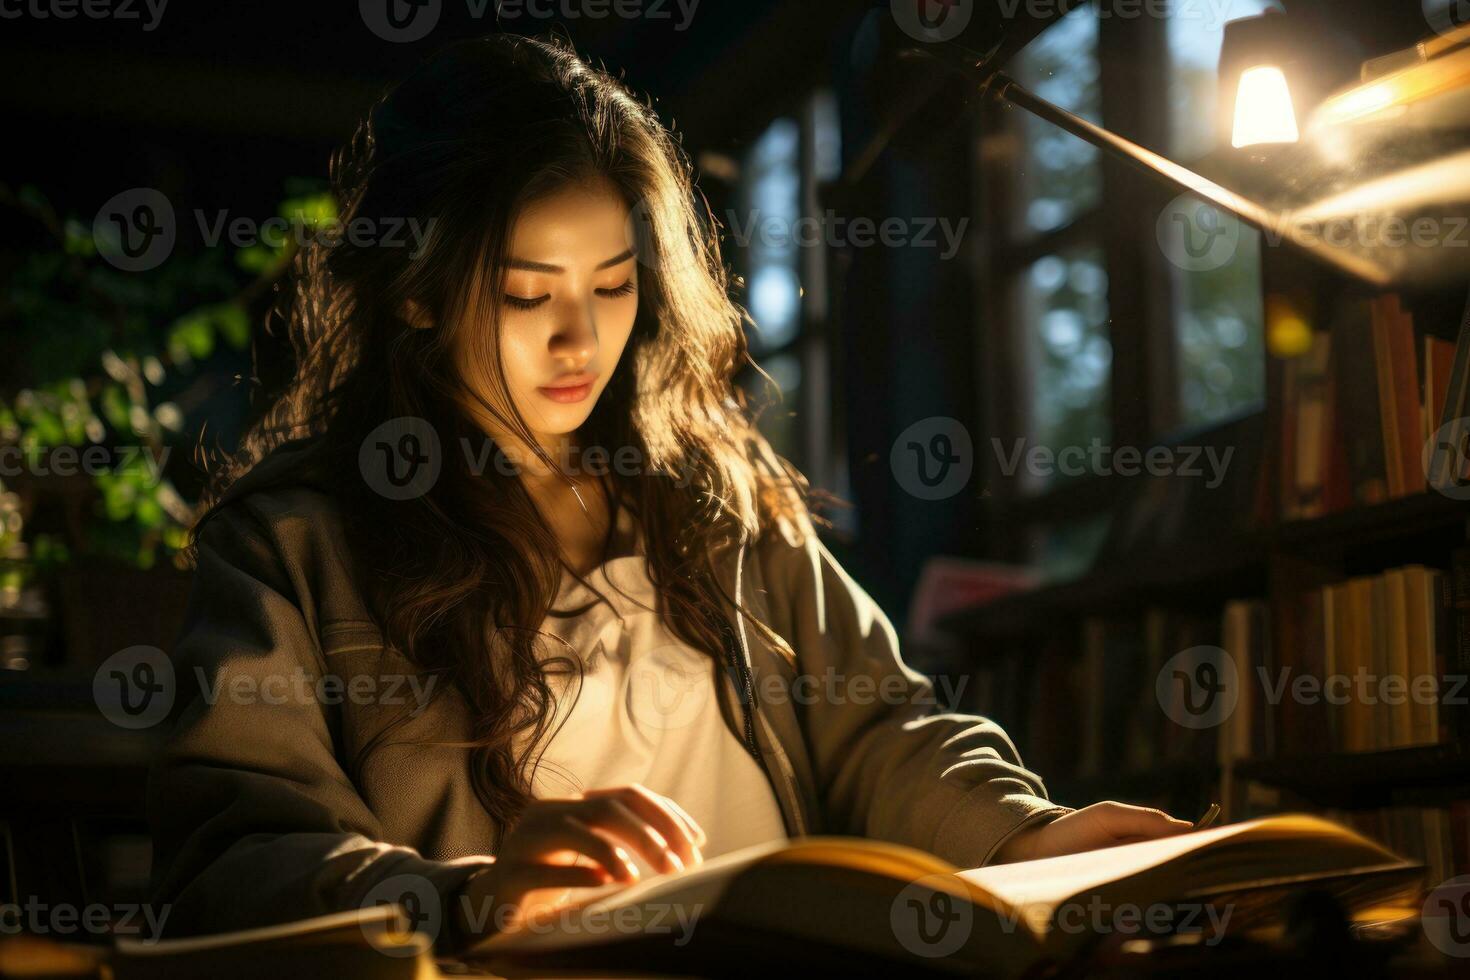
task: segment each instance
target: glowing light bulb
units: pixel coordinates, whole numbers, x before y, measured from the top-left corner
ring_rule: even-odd
[[[1285,75],[1280,68],[1273,66],[1257,66],[1244,71],[1241,77],[1236,104],[1233,139],[1233,145],[1237,148],[1267,143],[1293,143],[1299,141],[1300,136],[1289,86]]]

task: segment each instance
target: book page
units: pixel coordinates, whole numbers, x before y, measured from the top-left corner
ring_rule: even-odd
[[[781,863],[809,865],[818,876],[822,867],[852,867],[902,883],[931,875],[948,875],[960,870],[923,851],[876,840],[818,835],[801,839],[756,844],[707,860],[697,868],[648,878],[631,885],[610,885],[584,889],[567,889],[567,900],[524,926],[494,936],[476,948],[476,956],[506,949],[556,948],[599,941],[596,932],[572,928],[581,916],[593,921],[622,911],[621,920],[631,924],[638,921],[632,913],[665,917],[672,906],[700,916],[718,908],[731,883],[744,871],[758,864]]]
[[[1159,867],[1193,853],[1243,839],[1268,840],[1304,837],[1358,845],[1380,852],[1386,862],[1396,858],[1367,840],[1331,823],[1306,815],[1284,815],[1130,844],[1033,861],[992,866],[959,872],[961,878],[1022,911],[1035,927],[1049,921],[1055,908],[1070,898]]]
[[[647,905],[676,903],[689,908],[707,909],[716,905],[734,876],[742,869],[761,859],[786,849],[789,845],[783,841],[755,845],[706,860],[697,868],[651,877],[630,885],[615,884],[595,887],[565,890],[565,897],[555,908],[540,912],[519,927],[495,935],[475,948],[474,955],[489,955],[506,948],[523,949],[554,948],[596,941],[596,935],[588,931],[567,933],[566,923],[582,917],[600,917],[618,909]]]

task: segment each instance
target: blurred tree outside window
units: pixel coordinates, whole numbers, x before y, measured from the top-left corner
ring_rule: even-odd
[[[837,98],[831,88],[821,87],[802,95],[789,114],[772,119],[741,158],[731,212],[721,216],[730,262],[736,273],[737,298],[751,315],[746,334],[752,357],[776,385],[776,390],[753,370],[741,378],[757,408],[760,429],[779,453],[821,485],[832,480],[841,485],[845,465],[831,454],[838,439],[830,409],[832,398],[822,360],[827,356],[821,331],[825,315],[826,257],[837,229],[816,208],[819,185],[836,177],[840,170],[840,130]]]
[[[1056,231],[1098,205],[1103,190],[1098,150],[1090,144],[1029,113],[1017,110],[1015,116],[1022,149],[1014,176],[1019,205],[1015,210],[1014,233],[1019,238]],[[1019,54],[1014,69],[1015,79],[1042,98],[1101,125],[1100,68],[1098,60],[1099,26],[1095,9],[1084,5],[1054,24]]]
[[[1011,176],[1013,198],[1009,237],[1013,246],[1039,248],[1046,254],[1010,273],[1011,307],[1015,312],[1020,354],[1023,430],[1030,444],[1055,452],[1110,437],[1109,403],[1112,350],[1109,334],[1108,278],[1096,223],[1085,225],[1101,206],[1103,186],[1100,153],[1089,144],[1020,109],[1007,114],[1018,142],[1017,163]],[[1040,96],[1101,125],[1099,20],[1095,8],[1083,5],[1053,25],[1019,54],[1014,70],[1017,80]],[[1033,474],[1023,471],[1016,474],[1024,490],[1041,490],[1057,479],[1056,474]]]
[[[1046,447],[1087,446],[1094,437],[1106,441],[1111,427],[1108,412],[1112,352],[1107,333],[1107,276],[1100,246],[1077,247],[1038,259],[1019,279],[1017,307],[1027,330],[1025,353],[1033,409],[1032,430],[1037,443]]]
[[[1107,206],[1103,199],[1102,159],[1096,148],[1023,110],[1010,108],[1000,114],[1015,145],[1012,167],[1001,177],[1012,189],[998,246],[1017,349],[1016,367],[1027,374],[1012,385],[1020,400],[1021,434],[1054,452],[1114,435],[1110,421],[1112,353],[1108,283],[1120,270],[1110,270],[1101,246]],[[1207,219],[1238,235],[1239,246],[1219,267],[1186,270],[1165,262],[1173,299],[1169,343],[1173,346],[1176,405],[1170,414],[1183,426],[1207,425],[1261,402],[1265,396],[1260,234],[1209,208]],[[1218,64],[1225,23],[1279,6],[1275,0],[1226,0],[1221,4],[1174,3],[1164,26],[1168,62],[1160,68],[1170,109],[1167,145],[1155,148],[1187,163],[1214,151],[1217,131]],[[1137,43],[1138,25],[1109,33],[1105,44],[1096,5],[1084,4],[1051,25],[1018,54],[1012,71],[1019,82],[1045,99],[1104,126],[1101,59],[1125,62],[1135,54],[1121,46]],[[1048,476],[1020,476],[1024,493],[1041,492],[1067,478],[1054,471]],[[1025,256],[1024,262],[1005,262],[1007,252]],[[1150,432],[1148,438],[1166,438],[1167,432]]]
[[[1205,425],[1265,400],[1264,317],[1262,303],[1260,233],[1213,207],[1205,205],[1197,221],[1213,222],[1239,243],[1229,261],[1217,268],[1184,269],[1172,265],[1180,422],[1185,425]],[[1218,63],[1227,22],[1281,7],[1273,0],[1228,0],[1223,8],[1207,10],[1199,4],[1179,8],[1168,22],[1168,92],[1170,108],[1169,156],[1188,163],[1217,149],[1219,91]]]

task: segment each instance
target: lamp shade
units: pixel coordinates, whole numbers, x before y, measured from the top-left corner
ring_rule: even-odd
[[[1226,24],[1219,66],[1222,140],[1237,148],[1276,143],[1294,143],[1298,138],[1297,112],[1306,108],[1301,102],[1304,88],[1310,87],[1310,79],[1302,67],[1296,34],[1297,25],[1288,15],[1272,10],[1258,16],[1236,19]]]
[[[1289,83],[1281,67],[1274,65],[1257,65],[1242,71],[1238,85],[1233,122],[1232,145],[1237,148],[1272,143],[1295,143],[1300,135]]]

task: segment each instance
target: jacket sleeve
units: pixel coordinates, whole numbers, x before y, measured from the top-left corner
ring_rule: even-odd
[[[170,935],[231,931],[343,911],[414,895],[428,915],[437,896],[440,912],[436,922],[418,920],[445,947],[453,944],[449,903],[458,886],[494,859],[427,860],[412,848],[383,842],[380,825],[344,770],[336,747],[337,707],[320,703],[314,682],[328,671],[270,537],[239,501],[220,509],[206,524],[199,537],[197,566],[184,628],[173,655],[178,696],[173,712],[175,722],[150,771],[148,806],[155,847],[153,901],[170,913],[165,925]]]
[[[939,712],[932,681],[902,662],[895,629],[880,607],[845,571],[814,532],[808,532],[804,545],[777,544],[789,597],[789,639],[796,655],[798,676],[817,679],[807,688],[820,696],[794,698],[812,756],[829,831],[881,839],[916,847],[965,868],[988,864],[999,847],[1016,831],[1072,811],[1049,801],[1041,778],[1024,767],[1015,747],[1000,725],[980,716]]]

